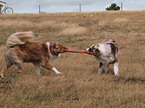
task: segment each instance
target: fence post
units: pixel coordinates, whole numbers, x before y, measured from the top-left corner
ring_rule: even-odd
[[[123,10],[123,3],[121,3],[121,10]]]
[[[39,13],[41,13],[41,8],[39,4]]]
[[[81,13],[81,4],[79,4],[79,10]]]

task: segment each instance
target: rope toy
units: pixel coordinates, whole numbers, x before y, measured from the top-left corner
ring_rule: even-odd
[[[80,51],[68,50],[63,50],[66,52],[79,53],[83,53],[87,54],[92,55],[91,53],[84,51]]]

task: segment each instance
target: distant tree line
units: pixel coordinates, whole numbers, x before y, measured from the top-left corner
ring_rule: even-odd
[[[112,3],[111,6],[107,7],[105,10],[109,11],[110,10],[120,10],[120,7],[115,4],[117,3]]]

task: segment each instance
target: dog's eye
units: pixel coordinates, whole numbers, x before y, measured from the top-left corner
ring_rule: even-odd
[[[90,48],[89,51],[90,52],[94,51]]]

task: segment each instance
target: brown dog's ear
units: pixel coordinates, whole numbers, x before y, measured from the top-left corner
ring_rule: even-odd
[[[67,50],[68,48],[63,46],[62,44],[57,44],[61,47],[64,47],[62,48]]]
[[[51,43],[51,47],[55,49],[56,47],[56,43]]]

